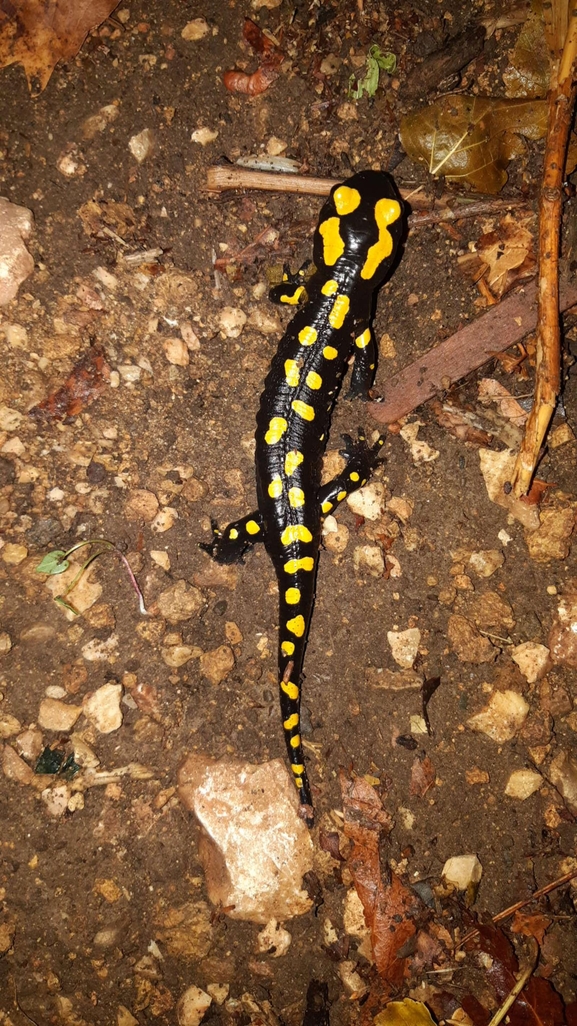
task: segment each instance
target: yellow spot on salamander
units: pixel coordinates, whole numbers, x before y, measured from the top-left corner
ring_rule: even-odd
[[[345,244],[340,234],[340,219],[337,217],[331,217],[319,225],[318,230],[323,240],[323,257],[324,261],[327,266],[333,266],[342,255],[345,248]]]
[[[301,400],[293,400],[292,405],[291,403],[292,408],[298,416],[308,421],[314,420],[315,414],[314,408]]]
[[[337,188],[333,195],[333,199],[337,213],[341,216],[351,213],[358,207],[361,201],[359,190],[344,185]]]
[[[297,637],[302,637],[305,631],[305,623],[304,618],[301,614],[286,622],[287,629]]]
[[[338,283],[333,279],[328,279],[323,285],[321,289],[322,294],[326,296],[331,296],[336,294],[338,290]]]
[[[281,478],[277,475],[270,483],[268,487],[268,493],[271,498],[278,498],[282,493],[283,487]]]
[[[265,442],[269,445],[273,445],[279,442],[287,428],[288,425],[286,419],[281,417],[275,417],[270,420],[268,429],[265,435]]]
[[[231,528],[229,532],[229,538],[233,540],[237,539],[239,535],[238,530],[235,528]]]
[[[297,700],[299,696],[299,688],[292,682],[287,682],[281,681],[280,686],[283,692],[292,700]]]
[[[317,340],[318,334],[316,329],[310,326],[306,326],[299,332],[298,339],[301,345],[306,346],[313,345]]]
[[[300,451],[296,450],[290,450],[285,457],[285,473],[287,476],[291,476],[297,468],[303,461],[304,457]]]
[[[330,511],[333,507],[333,503],[327,500],[325,500],[321,505],[321,509],[324,514],[329,513]]]
[[[353,471],[354,472],[351,472],[349,476],[351,481],[355,482],[359,481],[360,477],[358,473]]]
[[[260,526],[253,520],[249,520],[246,524],[246,531],[251,535],[255,535],[260,532]]]
[[[288,604],[295,605],[299,603],[301,597],[301,593],[299,589],[294,587],[290,587],[285,593],[285,599]]]
[[[322,379],[320,375],[314,371],[310,371],[307,375],[306,379],[306,383],[309,388],[313,390],[317,390],[321,388],[322,384]]]
[[[350,298],[343,294],[339,294],[336,298],[328,318],[330,325],[335,329],[340,329],[342,326],[350,308]]]
[[[293,736],[289,741],[290,745],[294,748],[298,748],[301,744],[301,740],[300,735],[296,734],[298,735]]]
[[[340,502],[345,498],[347,494],[346,490],[342,490],[338,492],[337,497],[337,501]]]
[[[311,532],[305,525],[299,524],[295,525],[290,525],[285,528],[281,535],[281,543],[283,546],[287,546],[296,541],[309,542],[313,540]]]
[[[300,372],[298,364],[295,360],[287,359],[284,365],[286,381],[289,386],[294,387],[298,386],[300,378]]]
[[[302,507],[305,503],[305,497],[304,493],[302,489],[297,487],[293,487],[289,489],[288,495],[290,506],[294,508],[298,508]]]
[[[382,197],[375,205],[375,219],[379,232],[378,241],[370,247],[363,267],[361,271],[361,277],[365,280],[369,280],[374,276],[383,260],[390,256],[393,248],[393,239],[387,227],[400,217],[401,210],[400,205],[397,201]]]
[[[301,774],[303,773],[305,768],[304,765],[300,764],[292,764],[292,769],[295,774]]]
[[[311,571],[314,569],[314,559],[311,557],[303,557],[301,558],[288,560],[284,565],[285,572],[289,574],[295,574],[298,570]]]
[[[297,726],[299,722],[299,716],[296,712],[290,716],[283,722],[283,726],[285,730],[290,730]]]
[[[304,286],[300,285],[293,294],[285,294],[280,296],[280,302],[291,305],[297,305],[304,290]]]
[[[369,344],[371,340],[371,333],[369,327],[362,332],[362,334],[355,339],[355,343],[358,348],[362,349],[366,348]]]
[[[295,776],[294,780],[295,784],[298,789],[302,789],[304,785],[301,777]]]
[[[281,650],[283,654],[289,656],[293,655],[295,650],[295,644],[289,641],[283,641],[281,645]]]
[[[331,360],[335,359],[338,355],[338,350],[331,346],[326,346],[323,350],[323,355],[327,360]]]

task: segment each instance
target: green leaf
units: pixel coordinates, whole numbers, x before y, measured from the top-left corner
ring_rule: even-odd
[[[70,562],[66,557],[66,552],[63,550],[53,550],[45,556],[39,565],[35,568],[35,572],[50,575],[57,575],[63,573],[68,569]]]
[[[349,81],[349,96],[354,99],[360,99],[365,92],[369,98],[373,97],[378,89],[380,69],[392,74],[396,67],[396,56],[392,52],[382,51],[379,46],[375,44],[369,50],[366,60],[366,74],[357,80],[356,88],[352,88],[356,77],[352,75]]]

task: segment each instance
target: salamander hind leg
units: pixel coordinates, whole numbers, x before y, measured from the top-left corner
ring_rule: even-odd
[[[383,461],[381,453],[386,438],[381,435],[372,447],[368,445],[363,430],[359,429],[358,441],[354,441],[350,436],[344,434],[345,447],[341,452],[347,461],[344,471],[319,489],[319,501],[323,517],[330,514],[347,496],[365,484],[378,464]]]
[[[357,329],[354,342],[354,361],[349,390],[346,398],[352,399],[357,398],[366,401],[370,398],[369,392],[374,380],[377,361],[377,347],[372,329],[367,325],[363,330]]]
[[[215,521],[211,521],[213,536],[213,540],[209,543],[201,543],[200,547],[219,563],[229,564],[237,562],[243,562],[244,554],[257,542],[263,540],[263,520],[260,512],[256,511],[230,524],[221,531]]]

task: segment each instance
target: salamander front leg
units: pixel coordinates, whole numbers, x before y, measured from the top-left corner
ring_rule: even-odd
[[[305,283],[310,274],[311,261],[307,260],[296,273],[292,273],[287,265],[284,265],[283,272],[283,279],[280,284],[272,287],[269,291],[269,300],[276,303],[294,306],[303,303],[306,299]]]
[[[201,543],[200,547],[218,562],[228,564],[243,561],[245,553],[257,542],[263,540],[263,522],[261,514],[257,511],[229,524],[229,525],[221,531],[215,521],[211,521],[213,536],[213,540],[209,543]]]
[[[319,489],[319,498],[322,514],[325,516],[333,512],[337,505],[353,492],[364,485],[377,465],[382,462],[381,451],[385,440],[385,436],[380,436],[371,448],[368,444],[363,431],[359,428],[359,436],[356,442],[349,435],[344,435],[345,447],[341,452],[347,461],[345,470]]]
[[[349,390],[347,398],[358,398],[365,400],[369,400],[369,391],[373,383],[377,361],[377,347],[372,329],[368,326],[355,336],[354,353],[354,362]]]

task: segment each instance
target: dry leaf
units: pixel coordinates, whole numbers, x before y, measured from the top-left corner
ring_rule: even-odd
[[[434,784],[436,775],[434,766],[430,758],[426,756],[421,760],[417,755],[413,762],[411,770],[411,778],[409,791],[410,795],[421,797],[425,795]]]
[[[400,126],[400,136],[403,147],[412,159],[426,163],[432,176],[443,175],[448,179],[464,181],[478,192],[497,193],[507,181],[506,167],[513,157],[522,155],[525,148],[521,136],[531,139],[542,138],[546,130],[546,101],[534,100],[508,100],[460,95],[449,95],[417,113],[404,116]]]
[[[536,261],[534,252],[533,235],[526,226],[533,218],[526,218],[520,221],[507,214],[500,222],[496,229],[481,236],[475,245],[475,252],[459,258],[459,263],[477,283],[482,278],[490,290],[492,298],[500,298],[520,281],[534,276],[536,269]]]
[[[550,67],[549,52],[543,28],[542,5],[538,0],[533,0],[530,11],[520,32],[511,59],[510,66],[503,74],[507,97],[519,97],[534,98],[546,96],[549,86]]]
[[[542,914],[528,914],[517,911],[514,916],[510,928],[512,932],[528,937],[534,937],[540,946],[542,945],[544,936],[552,921],[550,917]]]
[[[71,58],[77,54],[89,32],[102,23],[117,6],[119,0],[21,0],[13,5],[9,3],[0,7],[0,68],[19,62],[23,65],[30,92],[35,96],[44,90],[57,63],[61,60]]]
[[[483,403],[495,402],[502,416],[511,421],[515,426],[522,427],[526,422],[528,415],[508,390],[495,379],[483,378],[479,383],[478,394],[479,400]]]

